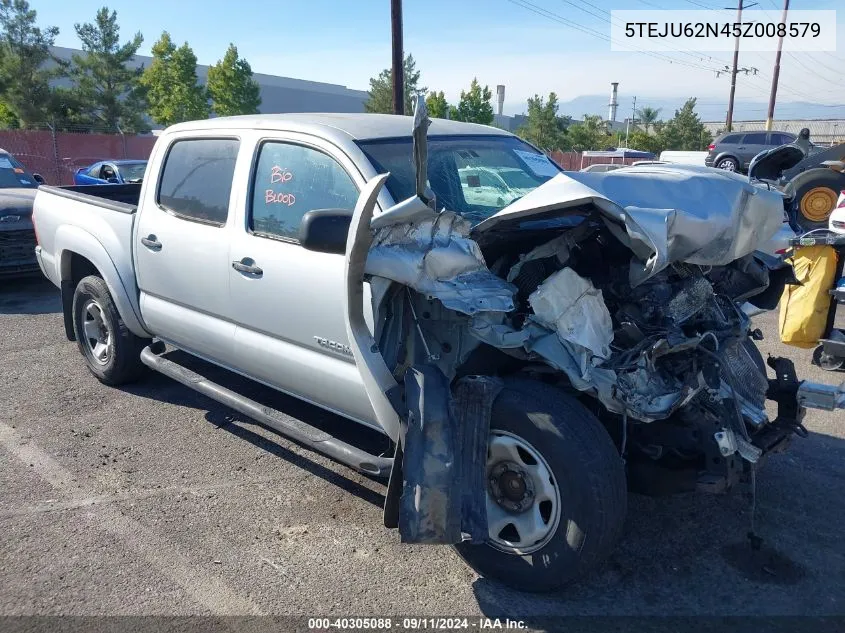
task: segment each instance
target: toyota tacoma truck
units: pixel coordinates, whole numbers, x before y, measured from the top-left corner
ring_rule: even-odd
[[[844,389],[798,381],[788,360],[760,357],[749,320],[738,306],[768,288],[767,270],[753,252],[781,228],[783,197],[740,176],[702,168],[650,165],[607,173],[564,173],[539,150],[501,129],[428,118],[421,102],[413,117],[371,114],[289,114],[220,118],[174,125],[158,137],[142,184],[105,187],[41,187],[34,202],[40,269],[61,291],[66,336],[75,341],[90,371],[107,386],[125,384],[150,367],[309,447],[367,474],[387,479],[383,523],[399,530],[403,542],[450,544],[477,572],[524,590],[551,590],[578,577],[607,556],[622,532],[627,492],[726,491],[753,478],[764,458],[804,432],[805,408],[845,408]],[[239,394],[174,360],[171,346],[384,433],[386,450],[377,455]],[[521,189],[503,200],[468,195],[467,170],[520,171]],[[777,414],[767,414],[766,399],[775,401]]]

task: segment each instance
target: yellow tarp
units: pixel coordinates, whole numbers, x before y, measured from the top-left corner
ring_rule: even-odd
[[[808,246],[796,249],[792,262],[795,275],[802,285],[786,285],[779,307],[779,329],[781,341],[786,344],[803,348],[813,348],[824,335],[831,299],[829,291],[833,286],[837,263],[837,254],[832,246]]]

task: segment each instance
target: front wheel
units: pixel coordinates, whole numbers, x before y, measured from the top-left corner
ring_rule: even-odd
[[[104,280],[98,276],[92,275],[80,280],[74,293],[72,308],[72,318],[75,337],[80,351],[90,371],[102,382],[109,385],[119,385],[137,379],[143,372],[145,367],[140,360],[140,352],[150,341],[137,336],[130,332],[120,316]]]
[[[611,552],[622,530],[626,508],[627,491],[623,462],[613,442],[600,422],[574,398],[551,386],[527,380],[513,380],[507,382],[494,404],[488,448],[487,485],[488,542],[478,545],[462,543],[455,546],[459,555],[479,573],[518,589],[537,592],[553,590],[573,580],[598,564]]]

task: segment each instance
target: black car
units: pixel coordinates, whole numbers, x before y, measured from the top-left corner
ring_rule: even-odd
[[[707,166],[720,168],[729,171],[746,171],[752,159],[761,152],[776,147],[792,143],[796,140],[796,136],[790,133],[774,131],[754,131],[750,132],[733,132],[720,135],[708,147],[709,152],[704,162]]]
[[[40,271],[35,255],[36,240],[32,218],[33,202],[38,186],[45,181],[40,175],[29,173],[20,162],[7,152],[0,150],[0,278],[24,275]]]

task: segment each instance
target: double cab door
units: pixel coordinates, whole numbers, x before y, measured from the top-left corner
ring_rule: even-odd
[[[374,415],[348,345],[342,302],[345,285],[343,256],[309,251],[299,245],[299,225],[304,213],[316,209],[353,209],[364,179],[349,157],[326,141],[303,134],[236,130],[230,135],[219,133],[214,138],[183,134],[175,137],[151,159],[149,173],[159,173],[157,189],[145,188],[134,239],[142,315],[150,331],[171,344],[264,383],[367,424],[375,425]]]

